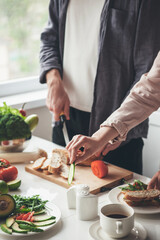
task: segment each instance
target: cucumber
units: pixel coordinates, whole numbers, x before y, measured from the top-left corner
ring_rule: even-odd
[[[46,221],[51,219],[55,219],[57,217],[53,216],[52,216],[45,214],[41,215],[35,216],[32,218],[34,218],[34,222],[41,222]]]
[[[53,219],[51,219],[46,221],[40,222],[34,222],[34,225],[38,227],[47,226],[55,223],[57,222]]]
[[[68,184],[70,185],[72,182],[74,178],[75,170],[75,161],[74,163],[70,165],[69,173],[68,178]]]
[[[23,229],[28,231],[29,232],[43,232],[44,230],[37,227],[36,227],[29,225],[20,223],[19,225],[20,229]]]
[[[47,212],[45,211],[47,210],[43,209],[42,210],[34,213],[34,216],[37,215]]]
[[[6,224],[1,224],[1,230],[6,233],[11,235],[12,233],[12,229],[7,227]]]
[[[23,220],[17,220],[15,221],[19,224],[25,224],[30,226],[34,226],[34,223],[29,221]]]
[[[14,222],[13,226],[12,224],[12,229],[14,232],[21,233],[28,233],[28,230],[26,230],[19,228],[19,226],[17,222]]]

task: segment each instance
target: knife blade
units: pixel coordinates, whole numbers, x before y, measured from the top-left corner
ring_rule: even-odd
[[[66,118],[64,114],[62,114],[64,113],[60,114],[60,121],[62,125],[62,130],[65,142],[66,146],[69,142],[69,138],[66,125]]]
[[[60,121],[62,125],[62,130],[64,138],[66,145],[69,143],[69,139],[68,132],[66,126],[66,118],[63,112],[62,114],[61,112],[60,117]],[[68,178],[68,183],[70,186],[74,178],[75,170],[75,163],[71,164],[70,166]]]

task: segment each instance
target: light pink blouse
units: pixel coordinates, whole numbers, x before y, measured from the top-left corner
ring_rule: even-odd
[[[101,124],[101,127],[105,126],[109,126],[113,127],[117,130],[119,134],[118,139],[120,141],[124,141],[129,130],[137,125],[146,119],[152,112],[157,110],[160,106],[160,52],[159,52],[155,60],[151,69],[148,73],[143,75],[142,76],[139,82],[133,87],[128,96],[121,105],[119,109],[112,113],[108,119]]]

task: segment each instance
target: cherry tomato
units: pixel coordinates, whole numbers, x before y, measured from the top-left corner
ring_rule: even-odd
[[[2,175],[4,181],[8,182],[9,181],[15,180],[17,178],[18,172],[17,168],[14,166],[10,166],[6,168],[0,168],[0,175]]]
[[[7,140],[3,140],[5,141],[1,141],[2,146],[3,145],[7,145],[5,146],[9,145],[9,141]]]
[[[20,112],[22,116],[26,116],[26,111],[22,109],[20,109],[19,112]]]

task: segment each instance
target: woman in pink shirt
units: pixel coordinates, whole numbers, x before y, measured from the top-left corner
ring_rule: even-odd
[[[90,137],[79,135],[74,136],[73,138],[67,146],[70,153],[70,161],[72,164],[75,160],[76,163],[83,161],[94,154],[99,155],[99,154],[106,155],[110,151],[120,144],[120,142],[125,140],[128,132],[131,129],[146,119],[152,112],[157,110],[160,106],[160,51],[157,56],[149,73],[142,75],[140,80],[132,89],[128,96],[122,104],[106,121],[101,124],[100,129],[96,132]],[[158,171],[153,177],[149,184],[149,188],[160,188],[160,171]],[[77,157],[77,151],[83,146],[84,148],[84,153],[81,157]]]

